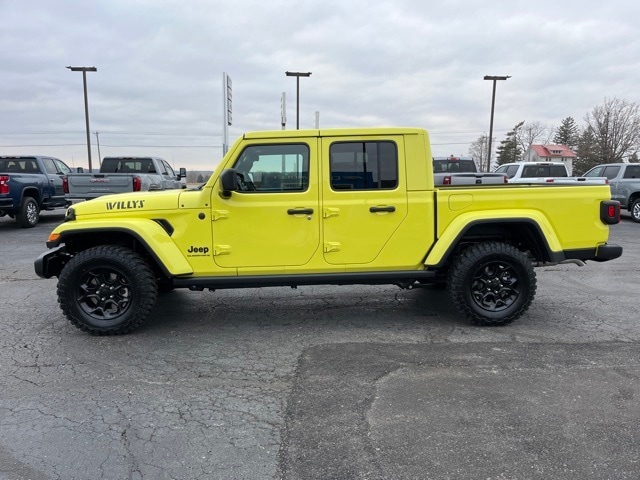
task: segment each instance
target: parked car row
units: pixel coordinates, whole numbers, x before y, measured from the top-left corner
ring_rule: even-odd
[[[22,228],[29,228],[37,224],[41,210],[52,210],[58,208],[67,208],[75,200],[85,200],[108,194],[136,191],[187,188],[183,180],[186,176],[186,169],[180,168],[177,175],[167,161],[154,157],[108,157],[102,161],[99,173],[83,173],[81,168],[76,173],[61,160],[53,157],[38,156],[0,156],[0,217],[7,215],[15,219]]]
[[[103,195],[136,191],[159,190],[185,188],[186,169],[182,168],[176,173],[169,163],[159,157],[104,157],[99,173],[84,173],[80,167],[76,172],[59,159],[47,156],[0,156],[0,217],[7,215],[15,219],[22,228],[34,227],[39,219],[40,211],[67,207],[74,201],[92,199]],[[609,183],[611,189],[612,199],[620,201],[622,207],[628,211],[634,221],[640,223],[640,164],[614,163],[596,166],[581,177],[570,177],[564,164],[560,162],[517,162],[500,165],[493,173],[478,173],[475,161],[469,157],[433,157],[434,173],[434,182],[436,186],[454,185],[516,183],[575,184]]]
[[[500,165],[494,172],[507,174],[508,183],[545,184],[573,184],[577,183],[600,184],[608,184],[607,178],[601,176],[585,177],[586,176],[578,177],[569,176],[565,163],[559,162],[514,162]]]
[[[514,162],[499,166],[494,172],[507,174],[509,183],[553,183],[557,184],[574,183],[608,183],[611,191],[611,198],[620,202],[622,208],[629,212],[633,221],[640,223],[640,163],[614,163],[598,165],[589,170],[581,177],[569,177],[563,164],[559,162]]]

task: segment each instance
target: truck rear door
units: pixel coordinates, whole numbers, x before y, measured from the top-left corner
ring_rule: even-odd
[[[71,169],[65,164],[58,159],[50,158],[42,158],[42,162],[48,179],[51,192],[51,196],[58,197],[64,197],[65,194],[63,188],[63,176],[71,174]]]
[[[632,194],[638,191],[638,188],[640,184],[640,165],[632,165],[630,164],[625,166],[623,174],[618,176],[616,182],[612,184],[612,199],[620,201],[623,207],[627,207],[627,202],[631,203],[629,200]],[[613,193],[614,188],[615,190],[615,196]]]
[[[323,245],[325,261],[331,264],[365,264],[373,262],[407,215],[407,192],[404,162],[398,160],[404,158],[404,144],[402,135],[379,136],[322,138],[322,201]]]

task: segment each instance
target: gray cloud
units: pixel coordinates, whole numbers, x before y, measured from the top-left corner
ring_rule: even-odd
[[[485,74],[513,75],[498,86],[494,132],[497,141],[520,120],[541,122],[555,127],[569,114],[580,121],[586,112],[609,96],[637,102],[640,49],[636,24],[640,7],[622,1],[516,2],[481,5],[471,1],[273,1],[93,1],[0,0],[0,15],[4,25],[0,33],[0,113],[0,151],[4,154],[42,153],[56,155],[76,165],[87,165],[81,74],[65,70],[66,65],[96,66],[99,71],[87,74],[92,132],[98,131],[102,155],[155,154],[190,168],[211,168],[221,157],[222,131],[222,71],[229,73],[233,81],[233,124],[230,128],[231,141],[245,131],[280,128],[280,93],[288,94],[288,128],[295,128],[295,79],[284,76],[286,70],[313,72],[311,77],[301,79],[300,128],[312,128],[314,111],[320,111],[320,126],[422,126],[431,131],[435,154],[466,154],[469,143],[488,130],[492,83],[481,80]],[[93,156],[97,157],[96,136],[92,134]]]

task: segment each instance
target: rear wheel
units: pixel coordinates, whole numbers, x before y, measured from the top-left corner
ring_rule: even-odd
[[[536,278],[532,263],[523,252],[509,244],[498,242],[488,242],[473,245],[464,250],[453,263],[448,276],[449,295],[457,309],[467,318],[477,325],[494,326],[505,325],[518,318],[526,312],[535,296],[536,288]]]
[[[64,314],[75,327],[94,335],[111,335],[128,333],[142,324],[149,314],[155,304],[158,292],[154,272],[141,256],[127,248],[119,246],[98,246],[83,251],[74,256],[64,267],[59,277],[58,288],[58,300]]]
[[[634,222],[640,223],[640,199],[635,199],[637,200],[634,200],[631,206],[630,211],[631,217]]]
[[[16,220],[20,227],[25,228],[32,228],[38,223],[40,210],[38,203],[33,197],[26,196],[23,199],[22,205],[20,210],[16,217]]]

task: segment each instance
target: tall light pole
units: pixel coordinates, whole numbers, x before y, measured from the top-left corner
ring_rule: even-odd
[[[85,111],[86,129],[87,146],[88,154],[88,161],[89,171],[93,170],[92,169],[91,148],[90,143],[89,114],[88,111],[87,86],[86,77],[86,72],[96,72],[98,68],[94,67],[74,67],[69,66],[65,67],[73,71],[81,71],[83,74],[84,98]]]
[[[300,77],[309,77],[312,72],[293,72],[285,71],[286,76],[295,76],[296,78],[296,129],[299,129],[299,83]]]
[[[496,84],[497,80],[506,80],[512,76],[495,76],[485,75],[484,80],[493,80],[493,89],[491,109],[490,124],[489,136],[488,145],[488,151],[487,172],[491,171],[490,170],[491,159],[492,137],[493,128],[494,112],[495,100],[496,88]]]

